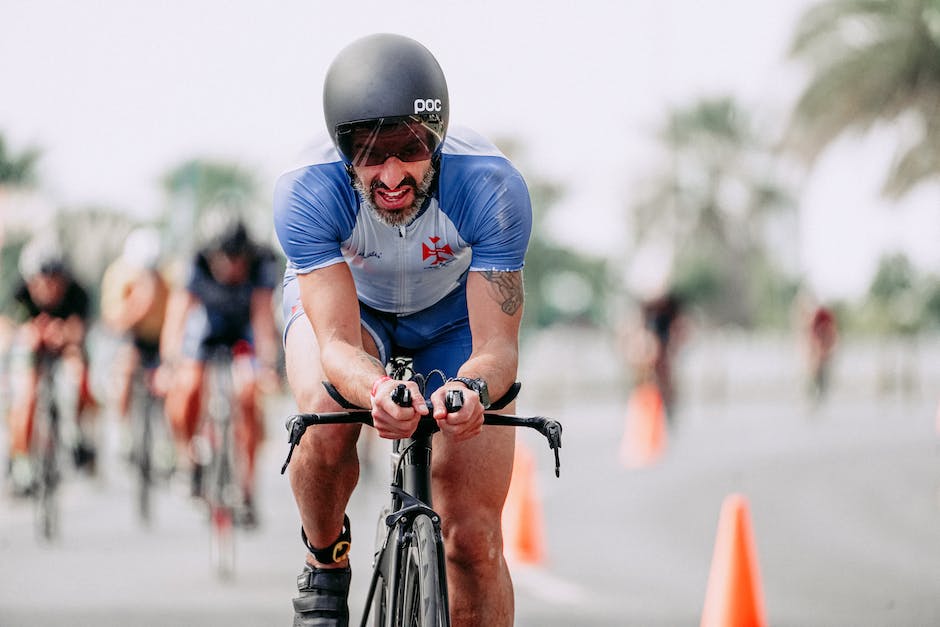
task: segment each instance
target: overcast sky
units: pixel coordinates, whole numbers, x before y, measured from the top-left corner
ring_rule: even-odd
[[[557,213],[567,241],[615,258],[623,248],[619,219],[631,187],[651,165],[650,136],[668,109],[703,96],[733,94],[763,122],[782,119],[802,83],[802,69],[785,58],[795,20],[811,0],[638,2],[585,0],[578,2],[487,0],[394,3],[368,0],[352,3],[281,0],[269,3],[242,0],[170,2],[4,0],[0,5],[0,128],[17,150],[33,143],[43,148],[41,183],[55,201],[72,205],[99,203],[146,215],[160,206],[159,176],[186,158],[204,156],[235,160],[256,171],[267,188],[322,126],[321,89],[326,66],[340,48],[358,36],[380,31],[398,32],[419,39],[436,54],[449,80],[453,119],[494,137],[517,136],[529,147],[520,164],[527,172],[559,180],[569,192]],[[851,296],[864,290],[881,251],[899,248],[929,269],[940,270],[940,193],[924,188],[898,207],[888,207],[877,198],[877,189],[892,153],[887,132],[844,141],[826,154],[806,182],[801,201],[801,239],[795,244],[800,263],[822,296]]]

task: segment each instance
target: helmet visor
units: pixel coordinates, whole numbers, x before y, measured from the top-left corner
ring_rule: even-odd
[[[444,126],[439,116],[404,116],[406,117],[385,118],[341,124],[336,127],[336,145],[342,156],[355,167],[382,165],[389,157],[395,157],[404,162],[422,161],[430,159],[443,140]]]

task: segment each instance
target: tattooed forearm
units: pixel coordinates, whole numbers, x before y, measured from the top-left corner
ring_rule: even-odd
[[[359,355],[359,359],[363,366],[373,366],[384,369],[384,367],[380,360],[373,356],[364,352]]]
[[[489,284],[489,290],[495,301],[499,303],[502,311],[508,315],[513,315],[522,307],[524,300],[522,277],[522,272],[506,272],[486,271],[481,273]]]

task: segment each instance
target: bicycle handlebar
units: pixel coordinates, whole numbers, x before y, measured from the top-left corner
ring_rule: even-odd
[[[280,473],[284,474],[291,459],[294,449],[299,443],[308,426],[327,424],[353,424],[358,423],[374,427],[372,416],[370,410],[356,410],[352,411],[302,414],[293,415],[287,420],[286,427],[289,434],[288,442],[290,446],[287,456]],[[546,439],[555,456],[555,475],[560,478],[560,462],[559,451],[561,444],[562,425],[556,421],[540,416],[530,417],[485,413],[484,418],[484,425],[532,428],[542,434]],[[437,422],[432,416],[433,408],[429,407],[429,414],[421,417],[415,432],[430,435],[440,430]]]

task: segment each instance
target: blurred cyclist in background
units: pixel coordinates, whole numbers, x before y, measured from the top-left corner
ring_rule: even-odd
[[[71,443],[75,464],[93,472],[96,455],[88,410],[98,406],[89,389],[88,363],[85,340],[89,319],[89,298],[87,292],[72,276],[60,242],[52,235],[42,234],[37,236],[24,247],[19,262],[19,269],[22,281],[14,292],[14,309],[12,316],[17,325],[12,349],[11,380],[11,404],[8,416],[10,431],[10,467],[14,493],[27,494],[32,490],[35,474],[30,458],[30,453],[37,398],[38,373],[36,368],[40,354],[47,353],[62,361],[69,380],[75,387],[76,405],[74,409],[77,428]]]
[[[625,351],[633,374],[635,386],[645,383],[655,383],[662,398],[667,418],[674,419],[674,408],[676,396],[674,377],[674,359],[685,332],[683,299],[674,291],[669,290],[647,299],[640,303],[636,318],[628,324]]]
[[[238,514],[240,523],[250,527],[257,523],[254,501],[254,466],[256,450],[263,436],[263,423],[258,398],[259,380],[266,389],[277,382],[278,336],[275,324],[272,295],[280,276],[280,268],[272,251],[251,241],[244,223],[235,212],[217,209],[206,213],[200,223],[197,236],[200,248],[189,264],[185,284],[172,292],[160,345],[161,369],[170,371],[165,407],[180,449],[180,461],[185,464],[187,459],[192,463],[193,496],[201,496],[202,466],[206,461],[198,441],[194,441],[199,425],[206,362],[211,348],[221,346],[234,349],[232,367],[238,414],[234,427],[237,451],[243,462],[242,490],[243,506]]]
[[[138,228],[130,233],[125,241],[122,254],[110,264],[103,276],[101,304],[102,319],[111,331],[126,339],[119,353],[115,366],[117,402],[120,415],[126,419],[130,410],[132,381],[133,374],[140,365],[152,374],[159,364],[159,344],[170,291],[168,283],[158,268],[161,252],[160,233],[152,228]]]
[[[838,339],[837,321],[834,312],[829,308],[823,305],[818,305],[811,310],[807,327],[808,339],[809,381],[810,398],[815,401],[821,401],[828,391],[832,358]]]

